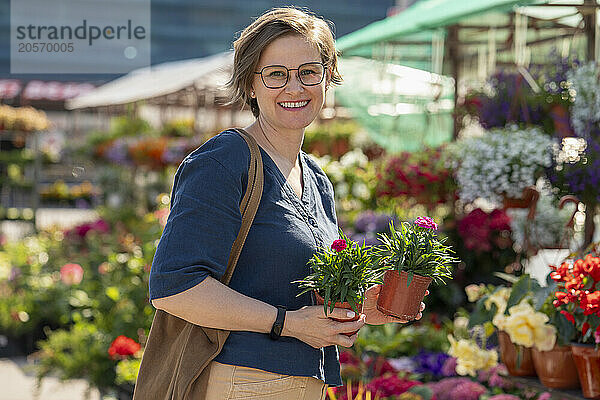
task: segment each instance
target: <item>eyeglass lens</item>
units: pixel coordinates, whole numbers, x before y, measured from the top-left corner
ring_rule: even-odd
[[[263,82],[268,88],[279,88],[285,86],[289,78],[289,70],[283,66],[267,66],[262,69],[261,74]],[[314,62],[316,63],[310,63],[302,64],[298,69],[298,77],[301,83],[307,86],[317,85],[322,81],[324,74],[324,68],[322,64]]]

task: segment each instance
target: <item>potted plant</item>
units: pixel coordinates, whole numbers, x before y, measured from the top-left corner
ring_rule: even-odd
[[[547,324],[549,320],[548,316],[535,310],[526,298],[517,305],[508,308],[508,314],[497,314],[492,321],[499,330],[498,336],[500,347],[501,357],[510,374],[516,376],[535,376],[536,372],[533,362],[532,350],[533,346],[541,351],[549,351],[554,348],[556,340],[556,330],[554,326]]]
[[[574,389],[580,386],[576,367],[571,350],[570,345],[575,333],[575,327],[559,312],[553,307],[552,303],[556,289],[556,283],[550,280],[549,285],[538,290],[535,294],[538,303],[542,303],[538,310],[549,317],[549,324],[555,327],[556,343],[552,349],[540,349],[534,346],[532,349],[532,356],[535,369],[538,376],[543,385],[550,388],[559,389]]]
[[[406,320],[415,319],[420,310],[420,305],[431,282],[445,283],[444,279],[452,279],[452,265],[459,260],[452,256],[453,252],[449,247],[444,245],[445,239],[440,239],[436,237],[437,224],[429,217],[418,217],[413,224],[402,222],[399,230],[395,229],[393,222],[390,223],[390,234],[379,234],[381,245],[375,247],[374,252],[379,264],[384,266],[388,269],[385,273],[383,285],[377,303],[377,307],[382,313]]]
[[[357,314],[351,319],[337,320],[342,321],[358,320],[365,294],[369,287],[381,283],[381,277],[385,269],[375,263],[370,249],[365,243],[361,244],[349,240],[344,233],[340,231],[340,239],[334,241],[330,249],[323,249],[315,254],[308,262],[312,273],[302,280],[292,282],[297,284],[302,290],[298,296],[310,291],[315,293],[317,304],[322,304],[326,314],[333,311],[334,307],[352,309]],[[355,332],[346,334],[351,336]]]
[[[479,197],[498,204],[502,203],[503,198],[521,198],[524,188],[535,185],[538,178],[544,174],[545,168],[551,167],[554,140],[537,128],[531,128],[521,129],[515,126],[509,126],[502,129],[495,129],[481,137],[470,137],[459,141],[450,147],[455,171],[455,176],[459,188],[458,195],[463,202],[472,202]]]
[[[589,254],[582,259],[577,259],[573,263],[567,262],[562,263],[560,267],[552,267],[551,277],[557,284],[558,288],[554,294],[553,304],[563,316],[574,325],[576,331],[575,340],[571,345],[571,349],[578,373],[584,397],[589,398],[600,398],[600,258]]]

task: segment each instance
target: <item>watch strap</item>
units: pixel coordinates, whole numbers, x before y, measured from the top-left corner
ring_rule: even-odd
[[[278,340],[281,336],[284,324],[286,312],[286,307],[282,306],[277,306],[277,316],[275,322],[273,323],[271,331],[269,335],[272,340]]]

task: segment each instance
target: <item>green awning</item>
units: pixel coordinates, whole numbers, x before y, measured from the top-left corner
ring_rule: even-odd
[[[421,0],[399,14],[374,23],[338,39],[335,46],[341,51],[345,83],[338,91],[339,103],[346,107],[376,142],[392,152],[405,150],[414,151],[425,146],[434,146],[452,139],[453,127],[454,80],[444,75],[456,74],[466,80],[480,81],[498,65],[514,65],[517,54],[523,62],[538,65],[556,61],[556,54],[584,56],[586,38],[582,28],[581,13],[572,5],[583,4],[584,0]],[[406,76],[420,74],[406,70],[399,76],[394,72],[401,66],[416,68],[433,74],[420,83],[425,86],[442,88],[441,95],[424,94],[416,95],[407,88],[414,81]],[[367,58],[374,62],[368,65]]]
[[[421,0],[399,14],[371,24],[359,30],[346,35],[338,39],[336,43],[337,49],[341,51],[343,56],[354,55],[361,55],[359,49],[364,46],[370,46],[374,44],[399,38],[404,38],[409,35],[433,30],[457,23],[462,20],[481,14],[512,11],[514,7],[536,4],[547,3],[549,0]]]
[[[340,70],[345,82],[335,89],[335,97],[337,102],[345,107],[375,142],[391,153],[397,153],[403,151],[416,151],[425,147],[436,147],[452,139],[454,84],[453,79],[418,69],[371,59],[356,57],[340,59]]]

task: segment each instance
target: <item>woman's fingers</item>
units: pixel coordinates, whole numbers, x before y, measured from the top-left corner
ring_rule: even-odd
[[[347,319],[354,318],[357,314],[352,310],[345,309],[341,308],[334,308],[332,312],[330,309],[327,309],[327,314],[325,314],[323,307],[320,307],[321,313],[321,318]]]

